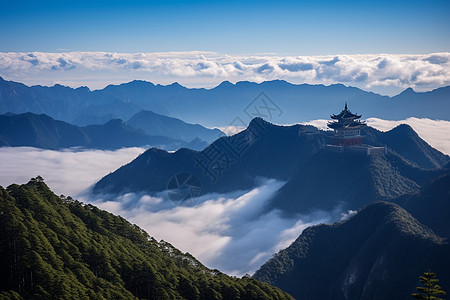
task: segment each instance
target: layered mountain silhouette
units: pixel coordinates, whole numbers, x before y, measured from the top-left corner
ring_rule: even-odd
[[[51,87],[34,86],[30,87],[20,83],[0,79],[0,113],[18,113],[31,112],[39,114],[44,113],[56,119],[83,126],[90,124],[102,124],[113,118],[127,120],[142,110],[148,110],[161,114],[179,118],[191,123],[197,123],[199,119],[207,126],[227,126],[237,118],[247,124],[253,117],[260,116],[281,123],[289,124],[328,117],[328,111],[338,111],[344,101],[357,105],[366,117],[375,117],[393,119],[401,119],[413,116],[449,120],[450,105],[447,100],[450,94],[450,87],[443,87],[429,92],[417,93],[409,89],[394,97],[383,96],[340,84],[327,86],[302,84],[298,85],[279,80],[257,83],[244,81],[233,84],[225,81],[213,89],[188,89],[176,83],[164,86],[142,81],[134,81],[118,85],[110,85],[101,90],[91,91],[85,87],[74,89],[58,85]],[[264,99],[259,97],[263,91]]]
[[[0,278],[0,298],[5,299],[198,299],[293,299],[288,294],[267,284],[248,277],[240,279],[228,276],[217,270],[208,269],[188,253],[183,253],[165,241],[158,242],[137,226],[131,224],[122,218],[99,209],[92,205],[79,202],[69,197],[55,195],[45,184],[40,176],[23,185],[14,184],[5,189],[0,186]]]
[[[101,149],[116,149],[124,147],[137,146],[154,146],[169,150],[175,150],[181,147],[187,147],[195,149],[202,149],[207,145],[206,142],[196,139],[190,142],[171,138],[166,136],[151,136],[142,131],[129,126],[121,120],[113,119],[102,125],[91,125],[84,127],[80,127],[56,120],[44,114],[39,115],[31,113],[17,114],[8,113],[4,115],[0,115],[0,146],[29,146],[48,149],[56,149],[74,147],[79,147]]]
[[[299,299],[409,299],[418,284],[418,276],[429,270],[437,273],[445,290],[450,282],[450,246],[447,241],[422,224],[397,204],[385,202],[375,202],[362,209],[349,220],[331,225],[319,225],[307,228],[289,247],[279,252],[256,272],[253,277],[279,287]]]
[[[342,208],[356,209],[368,203],[378,200],[388,200],[404,194],[417,191],[428,180],[443,172],[441,168],[449,161],[449,157],[434,149],[418,137],[408,125],[406,134],[402,134],[405,127],[401,126],[388,132],[381,132],[371,128],[366,129],[367,139],[375,144],[388,146],[388,154],[337,153],[326,150],[324,146],[331,138],[332,133],[321,131],[311,126],[296,125],[292,126],[278,126],[258,118],[252,121],[247,129],[231,137],[222,137],[200,152],[184,149],[171,153],[156,149],[150,149],[128,164],[101,179],[93,188],[94,193],[148,192],[153,193],[164,191],[172,177],[180,173],[189,173],[198,178],[204,193],[225,192],[249,189],[257,185],[259,177],[272,178],[287,182],[271,201],[271,206],[290,213],[305,213],[313,209],[331,209],[338,205]],[[402,152],[404,143],[410,144],[410,151]],[[398,133],[398,139],[389,138]]]
[[[137,129],[141,129],[149,135],[154,136],[163,136],[178,140],[189,142],[195,139],[199,139],[209,143],[217,139],[221,136],[224,135],[223,132],[217,129],[209,129],[197,124],[189,124],[179,119],[157,114],[151,111],[141,111],[131,117],[127,122],[128,125]]]

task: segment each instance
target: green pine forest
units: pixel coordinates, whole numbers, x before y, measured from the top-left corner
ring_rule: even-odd
[[[47,186],[39,176],[22,185],[13,184],[6,188],[0,187],[0,279],[0,299],[293,299],[290,295],[270,285],[248,277],[238,278],[226,275],[217,270],[208,269],[188,253],[183,253],[165,241],[158,242],[137,226],[131,224],[124,219],[90,205],[82,203],[69,197],[55,195]]]

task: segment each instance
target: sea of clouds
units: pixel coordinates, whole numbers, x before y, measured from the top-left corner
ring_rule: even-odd
[[[183,251],[191,253],[208,267],[215,268],[232,275],[240,276],[253,272],[279,250],[286,247],[307,227],[318,223],[327,222],[345,217],[339,208],[331,212],[320,212],[307,216],[299,216],[295,218],[285,218],[277,210],[265,211],[270,197],[285,183],[270,179],[261,179],[258,186],[251,190],[222,194],[203,195],[192,205],[178,206],[171,202],[166,193],[152,195],[129,193],[117,196],[92,195],[89,190],[91,186],[105,175],[132,160],[146,149],[140,148],[126,148],[114,151],[67,149],[62,151],[46,150],[29,147],[2,147],[0,151],[0,185],[5,187],[13,183],[26,183],[32,177],[41,175],[49,187],[57,194],[69,195],[86,203],[90,203],[123,217],[144,229],[152,236],[159,240],[164,239]]]
[[[99,196],[85,195],[80,198],[86,202],[90,202],[99,207],[121,216],[145,229],[152,236],[158,240],[168,241],[181,250],[192,254],[208,267],[219,270],[231,275],[240,276],[253,273],[276,252],[290,245],[301,233],[304,228],[320,223],[325,223],[348,217],[348,213],[343,213],[338,207],[330,212],[319,211],[307,216],[300,216],[288,218],[282,216],[281,212],[277,210],[266,211],[267,204],[273,195],[284,183],[271,179],[261,179],[259,186],[247,191],[238,191],[227,194],[210,194],[201,196],[193,205],[180,206],[174,205],[164,193],[157,196],[141,195],[130,193],[105,201]]]
[[[74,52],[53,53],[35,52],[0,52],[0,75],[6,79],[32,84],[52,85],[56,83],[76,87],[83,85],[96,89],[105,87],[108,83],[121,83],[135,79],[139,79],[166,84],[176,81],[188,87],[212,87],[225,80],[233,82],[245,80],[260,82],[266,80],[283,79],[293,83],[326,84],[342,83],[382,94],[393,95],[409,87],[413,88],[417,91],[425,91],[444,86],[450,85],[450,52],[418,55],[406,54],[375,54],[312,56],[284,56],[264,54],[258,55],[228,55],[211,52],[193,51],[187,52],[140,53]]]
[[[285,183],[271,179],[260,179],[258,186],[250,190],[223,194],[210,194],[201,196],[194,205],[180,206],[174,205],[165,193],[151,195],[130,193],[114,197],[94,196],[89,192],[89,188],[105,175],[132,160],[146,149],[140,148],[126,148],[114,151],[67,149],[62,151],[46,150],[28,147],[13,148],[5,147],[0,149],[0,185],[6,186],[12,183],[24,183],[39,174],[56,194],[70,195],[82,201],[92,203],[113,213],[121,216],[145,229],[151,236],[168,241],[181,250],[192,254],[209,267],[218,269],[229,274],[240,276],[252,272],[279,250],[286,247],[300,235],[303,229],[314,224],[331,222],[354,215],[354,211],[344,212],[337,206],[333,211],[323,212],[318,211],[310,215],[303,215],[287,218],[276,210],[267,210],[267,205],[272,196]],[[402,121],[389,121],[378,119],[367,119],[368,124],[382,130],[388,130],[400,123],[410,124],[419,134],[433,146],[448,154],[450,153],[450,122],[425,119],[410,118]],[[326,120],[318,120],[310,122],[320,127],[326,126]]]
[[[60,151],[40,149],[31,147],[0,147],[0,185],[4,187],[14,183],[20,184],[28,182],[31,177],[42,176],[54,192],[59,195],[62,194],[66,195],[77,196],[103,177],[123,165],[129,162],[145,151],[145,149],[136,147],[126,148],[114,151],[69,149]]]

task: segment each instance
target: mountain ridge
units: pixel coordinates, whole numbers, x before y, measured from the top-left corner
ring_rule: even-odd
[[[152,149],[148,150],[133,161],[104,177],[94,185],[93,192],[99,194],[115,194],[127,192],[144,192],[152,194],[166,190],[169,180],[177,174],[188,172],[199,179],[203,193],[224,193],[233,191],[250,189],[256,186],[255,178],[270,178],[287,182],[277,193],[270,206],[291,213],[305,213],[310,209],[330,209],[342,202],[350,205],[347,209],[356,209],[374,200],[388,200],[406,193],[417,191],[426,181],[440,173],[442,168],[449,162],[450,158],[423,142],[414,144],[419,154],[426,150],[432,153],[431,157],[416,155],[411,155],[408,160],[391,148],[396,148],[396,139],[379,140],[381,136],[390,135],[367,127],[367,140],[382,144],[387,141],[388,154],[375,154],[368,156],[364,153],[334,153],[324,149],[325,144],[332,139],[332,133],[319,130],[315,127],[302,125],[282,126],[272,124],[260,118],[255,118],[250,123],[247,129],[235,135],[218,139],[200,152],[182,149],[173,153]],[[326,180],[334,180],[336,189],[342,197],[325,197],[319,199],[315,196],[329,193]],[[347,177],[341,176],[335,170],[343,167],[348,169]],[[303,197],[301,201],[295,196],[300,188]],[[416,135],[407,135],[405,139],[421,139]],[[347,182],[353,181],[357,189],[352,188]],[[365,196],[363,187],[371,191]]]
[[[92,125],[81,127],[67,123],[63,121],[56,120],[44,114],[39,115],[30,112],[22,114],[15,114],[11,113],[0,115],[0,146],[28,146],[54,150],[58,149],[76,147],[83,147],[97,149],[116,149],[124,147],[154,145],[170,150],[175,150],[181,147],[192,147],[196,149],[203,149],[207,144],[199,140],[187,142],[163,136],[152,136],[148,135],[142,131],[131,127],[127,125],[121,120],[117,119],[113,119],[101,125]]]
[[[450,87],[442,87],[429,92],[418,93],[413,91],[390,97],[339,84],[326,85],[292,84],[286,81],[275,80],[258,83],[242,81],[235,84],[225,83],[210,89],[191,89],[178,85],[158,85],[145,81],[134,81],[118,85],[110,85],[101,90],[77,89],[56,85],[52,87],[33,86],[29,87],[23,84],[4,80],[0,82],[0,113],[12,112],[19,113],[30,111],[36,113],[45,113],[54,118],[81,125],[87,125],[75,123],[89,115],[100,119],[106,116],[127,120],[134,114],[142,110],[150,110],[156,113],[178,118],[190,123],[197,123],[197,120],[202,120],[204,126],[225,126],[238,117],[247,124],[250,120],[242,114],[248,113],[248,106],[253,107],[261,101],[258,97],[263,91],[270,99],[266,105],[276,104],[281,110],[280,116],[270,121],[287,124],[329,117],[327,111],[339,110],[344,102],[348,102],[366,116],[388,119],[403,119],[410,116],[450,120],[446,113],[450,108],[450,104],[446,100],[450,94]]]

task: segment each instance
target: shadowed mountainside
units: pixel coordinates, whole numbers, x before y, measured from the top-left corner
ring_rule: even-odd
[[[434,149],[424,142],[415,134],[409,134],[398,139],[387,139],[391,132],[383,133],[371,128],[366,129],[369,139],[376,144],[385,145],[390,149],[387,154],[378,154],[369,156],[359,153],[335,153],[322,149],[332,133],[320,131],[311,126],[277,126],[256,117],[245,131],[230,137],[223,137],[213,143],[201,152],[181,149],[174,153],[169,153],[156,149],[150,149],[131,162],[105,177],[94,186],[94,193],[146,192],[153,193],[164,191],[172,177],[180,173],[189,173],[198,178],[204,193],[219,193],[249,189],[256,186],[258,177],[273,178],[287,182],[272,202],[273,206],[292,213],[303,212],[310,209],[327,209],[342,202],[349,204],[349,208],[356,209],[372,201],[390,199],[406,193],[417,191],[425,182],[439,173],[439,168],[449,161],[449,157]],[[414,140],[408,160],[393,150],[402,148],[397,143],[403,143]],[[434,169],[424,169],[430,166]]]
[[[104,178],[95,185],[94,192],[99,193],[120,193],[126,191],[134,191],[157,192],[165,190],[170,179],[178,173],[187,172],[197,177],[201,183],[204,193],[217,192],[226,192],[253,187],[258,177],[273,178],[286,181],[296,171],[297,167],[305,162],[325,144],[325,137],[321,134],[307,132],[313,127],[300,125],[290,126],[277,126],[269,123],[257,117],[251,123],[247,129],[231,137],[223,137],[215,141],[201,152],[184,149],[171,153],[157,149],[150,149],[131,162]]]
[[[449,239],[450,237],[450,169],[448,164],[445,173],[432,180],[422,187],[420,191],[416,193],[403,196],[404,197],[394,200],[403,207],[422,223],[429,227],[438,234]]]
[[[393,203],[383,202],[375,202],[362,209],[349,220],[331,225],[319,225],[307,228],[289,247],[279,252],[256,272],[253,277],[277,286],[290,293],[297,299],[409,299],[417,286],[417,277],[430,269],[437,273],[445,290],[450,282],[450,246],[445,240],[420,223],[401,207]]]

